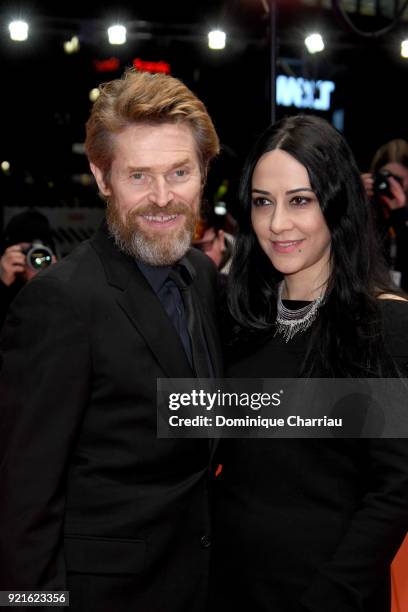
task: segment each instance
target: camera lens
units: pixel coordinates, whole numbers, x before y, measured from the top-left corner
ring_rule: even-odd
[[[374,182],[373,187],[374,193],[378,196],[386,196],[392,198],[393,196],[390,185],[390,176],[397,181],[402,185],[402,181],[401,177],[394,174],[387,170],[383,170],[374,175]]]
[[[382,171],[384,172],[379,172],[375,175],[373,188],[375,194],[382,195],[390,197],[392,196],[390,189],[389,179],[390,173],[386,171]]]
[[[31,247],[28,251],[26,255],[26,261],[28,266],[32,269],[38,271],[47,267],[51,265],[52,261],[52,252],[49,248],[38,241],[33,243]]]

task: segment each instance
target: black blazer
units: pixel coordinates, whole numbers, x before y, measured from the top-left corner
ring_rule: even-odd
[[[161,377],[194,377],[182,345],[162,305],[133,260],[121,253],[103,228],[91,241],[84,242],[74,253],[29,283],[13,304],[2,337],[0,472],[0,589],[18,588],[71,589],[71,610],[91,612],[197,612],[205,609],[209,552],[209,520],[207,482],[210,448],[208,440],[156,439],[156,378]],[[193,249],[186,255],[196,272],[193,290],[195,305],[205,313],[204,324],[206,338],[216,375],[222,376],[216,317],[216,271],[209,259]]]

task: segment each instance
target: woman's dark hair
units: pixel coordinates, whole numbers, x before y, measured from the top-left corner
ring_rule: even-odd
[[[277,286],[282,277],[260,247],[251,223],[251,183],[255,166],[262,155],[276,149],[287,152],[307,169],[311,185],[318,199],[331,236],[331,273],[326,291],[326,299],[313,330],[309,347],[303,366],[303,375],[308,376],[315,371],[327,376],[382,375],[385,348],[381,331],[381,312],[376,297],[382,293],[399,293],[393,286],[377,245],[369,212],[369,206],[357,166],[351,151],[341,134],[323,119],[306,114],[283,119],[268,128],[257,141],[245,164],[240,186],[239,199],[244,211],[229,279],[229,310],[236,323],[236,339],[249,332],[253,337],[265,336],[265,332],[274,328]]]

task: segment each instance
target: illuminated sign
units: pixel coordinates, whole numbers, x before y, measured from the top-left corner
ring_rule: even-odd
[[[112,72],[120,69],[120,62],[118,58],[112,57],[111,58],[104,60],[94,60],[94,65],[97,72]]]
[[[335,82],[319,80],[315,81],[302,78],[288,77],[284,75],[279,75],[276,82],[277,88],[276,96],[278,105],[285,106],[294,106],[298,108],[307,108],[326,111],[330,109],[331,95],[335,88]]]
[[[170,74],[171,70],[170,64],[163,61],[156,62],[150,61],[145,61],[139,58],[135,58],[132,63],[135,69],[139,71],[158,73]],[[112,72],[117,71],[122,67],[119,59],[115,57],[112,57],[104,60],[94,60],[94,64],[96,72]]]
[[[170,74],[170,66],[167,62],[161,61],[157,62],[149,61],[144,61],[139,58],[133,60],[133,65],[138,71],[142,71],[154,73],[161,73]]]

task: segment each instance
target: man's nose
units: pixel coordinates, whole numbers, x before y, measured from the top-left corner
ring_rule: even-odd
[[[156,176],[153,180],[151,186],[149,196],[149,200],[159,206],[164,207],[172,200],[174,196],[165,178],[161,176]]]

